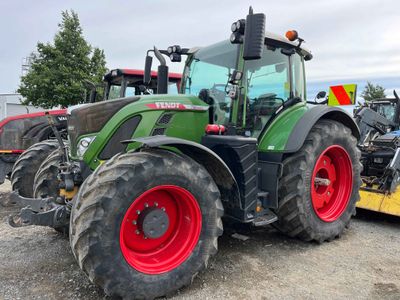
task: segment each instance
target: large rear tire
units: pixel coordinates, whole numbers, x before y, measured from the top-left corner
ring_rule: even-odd
[[[33,145],[23,152],[15,163],[12,172],[11,177],[12,191],[18,190],[19,195],[26,197],[33,197],[33,186],[35,175],[43,161],[55,150],[59,147],[59,146],[56,140],[47,140],[39,142]]]
[[[206,267],[210,257],[217,253],[217,238],[223,233],[221,217],[223,213],[219,190],[212,178],[203,167],[188,157],[163,150],[154,150],[135,153],[119,154],[97,168],[95,172],[89,176],[80,188],[72,210],[70,228],[70,241],[72,250],[80,266],[93,282],[103,288],[108,295],[131,299],[151,299],[173,293],[180,288],[190,284],[195,276]]]
[[[339,237],[348,225],[352,216],[356,214],[355,205],[359,198],[359,189],[361,182],[360,174],[362,167],[360,161],[360,152],[357,147],[357,140],[352,134],[350,129],[337,121],[319,120],[309,133],[303,146],[298,152],[286,158],[283,163],[283,175],[279,183],[279,207],[277,211],[278,219],[276,226],[287,235],[307,241],[313,240],[318,242],[329,241]]]

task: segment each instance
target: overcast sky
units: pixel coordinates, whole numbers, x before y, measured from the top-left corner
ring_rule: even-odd
[[[367,80],[378,83],[389,89],[400,87],[400,0],[336,0],[324,1],[299,0],[270,1],[265,0],[241,1],[212,0],[182,1],[54,1],[12,1],[0,0],[0,93],[14,92],[19,84],[22,58],[35,50],[38,41],[44,42],[52,41],[61,19],[60,11],[72,8],[78,13],[85,36],[89,43],[105,50],[108,68],[126,67],[131,68],[143,68],[145,51],[155,45],[161,48],[174,44],[179,44],[186,47],[207,45],[229,37],[231,23],[247,14],[248,6],[252,5],[255,12],[264,12],[267,17],[266,30],[283,35],[289,29],[296,29],[314,55],[313,61],[307,62],[307,77],[310,84],[311,93],[332,83],[357,83],[361,85]],[[179,66],[170,66],[175,72]]]

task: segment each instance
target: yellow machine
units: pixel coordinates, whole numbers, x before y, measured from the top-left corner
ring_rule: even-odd
[[[399,216],[400,218],[400,188],[397,188],[395,192],[390,194],[380,193],[373,191],[361,190],[360,193],[361,198],[359,202],[355,205],[359,208],[375,211],[392,215]]]

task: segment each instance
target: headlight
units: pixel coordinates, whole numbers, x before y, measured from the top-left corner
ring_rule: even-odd
[[[92,136],[90,137],[85,137],[79,140],[77,147],[77,156],[82,159],[86,151],[92,142],[94,141],[95,137],[96,136]]]

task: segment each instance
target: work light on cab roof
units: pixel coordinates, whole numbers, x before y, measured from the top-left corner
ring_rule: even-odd
[[[169,53],[169,57],[172,62],[181,62],[182,48],[178,45],[172,45],[174,46],[169,46],[167,49],[168,55]]]

